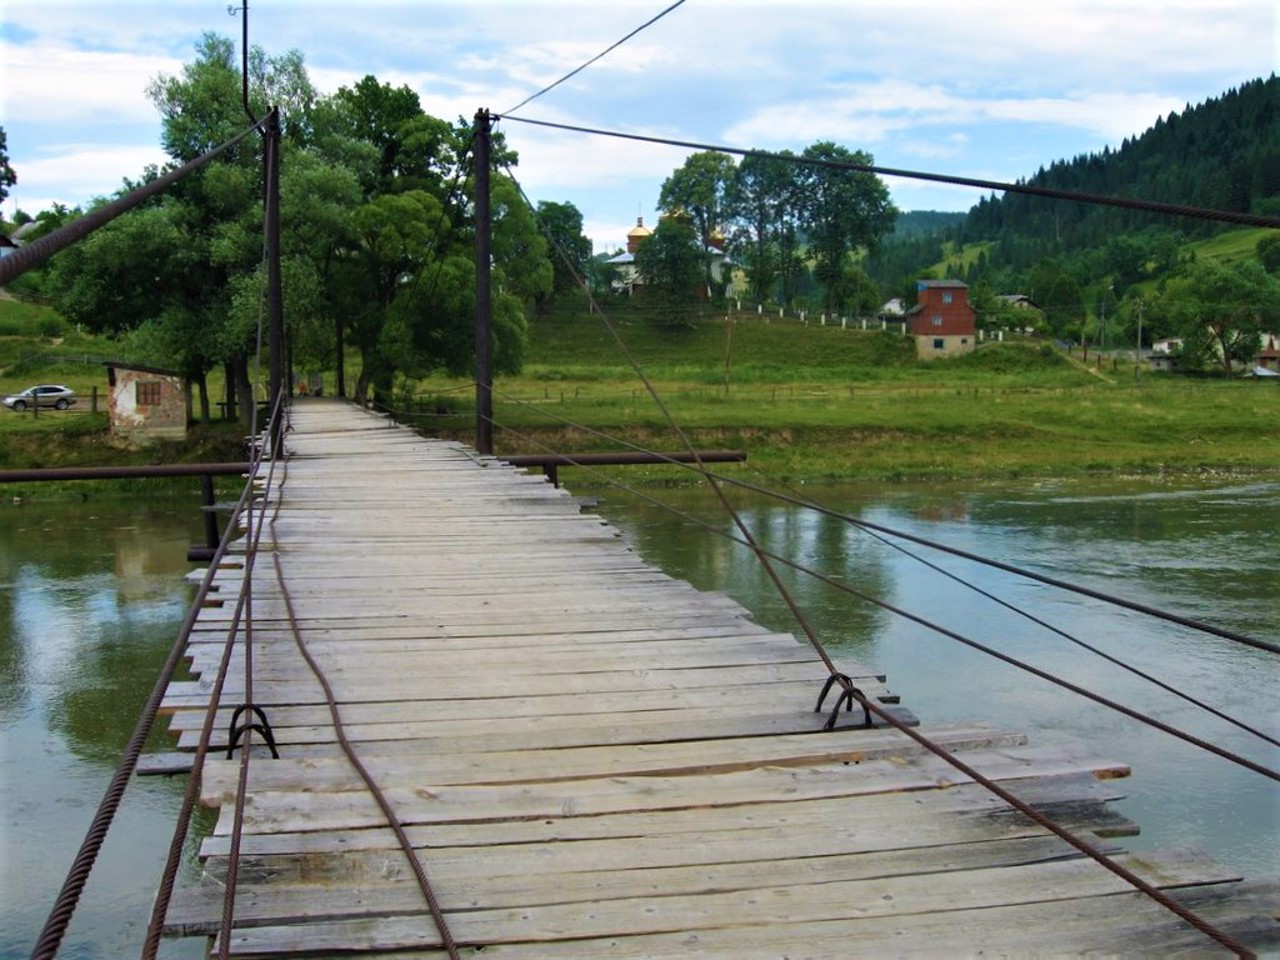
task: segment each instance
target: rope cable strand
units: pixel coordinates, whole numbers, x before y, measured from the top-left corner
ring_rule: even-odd
[[[595,63],[626,42],[682,5],[687,0],[677,0],[666,8],[630,32],[598,54],[567,73],[552,83],[539,90],[505,112],[508,116],[549,92]]]
[[[940,635],[950,638],[1049,682],[1216,755],[1270,779],[1280,781],[1280,772],[1195,736],[1164,722],[959,633],[903,608],[760,546],[753,540],[742,539],[710,523],[671,506],[634,488],[615,480],[585,464],[575,464],[601,478],[607,483],[669,511],[723,538],[747,547],[758,554],[912,622]],[[495,426],[549,452],[555,452],[544,444],[496,421]],[[819,654],[832,672],[836,672],[829,657],[821,650]],[[819,643],[814,636],[810,642]]]
[[[722,474],[714,473],[721,481],[797,506],[810,509],[843,520],[889,548],[893,549],[1045,629],[1050,631],[1222,720],[1275,746],[1280,746],[1280,740],[1089,643],[912,552],[876,530],[861,523],[858,519],[798,495],[788,494]],[[688,469],[690,464],[561,416],[500,391],[495,391],[496,396],[535,411],[570,427],[652,456],[668,464]],[[946,552],[945,545],[924,541],[930,546]]]
[[[441,938],[442,944],[451,960],[459,960],[459,952],[448,923],[425,868],[415,851],[402,822],[385,793],[360,758],[354,746],[347,737],[336,695],[326,675],[307,647],[302,637],[291,594],[285,581],[277,539],[273,527],[272,532],[273,563],[295,645],[323,689],[335,733],[346,757],[363,781],[382,812],[389,827],[393,831],[415,877]]]
[[[791,155],[705,143],[642,135],[511,116],[511,121],[594,136],[601,136],[755,158],[786,161],[790,163],[874,174],[889,177],[920,180],[977,188],[987,191],[1020,193],[1039,197],[1107,206],[1250,226],[1280,229],[1280,218],[1130,198],[1089,194],[1021,183],[1011,183],[959,176]]]
[[[846,691],[866,711],[875,715],[1025,815],[1110,871],[1202,933],[1241,957],[1254,958],[1256,954],[1102,852],[995,783],[917,730],[911,728],[889,710],[865,697],[840,674],[832,674],[839,678]],[[674,513],[727,539],[750,546],[732,535],[619,481],[588,465],[581,466],[609,484]],[[767,554],[775,559],[830,584],[860,596],[858,592],[775,554]],[[1032,672],[1105,703],[1105,699],[1060,681],[1032,668]],[[943,632],[983,650],[988,649],[944,630]],[[517,433],[523,440],[542,446],[535,440]],[[1017,664],[1013,659],[989,650],[1001,658]],[[512,429],[496,423],[497,428],[514,433]],[[878,601],[872,601],[890,610],[894,608]]]
[[[807,508],[847,523],[869,533],[879,533],[909,541],[928,548],[1106,603],[1179,625],[1200,632],[1280,655],[1280,645],[1218,626],[1087,587],[1041,574],[1029,569],[1002,562],[927,538],[863,519],[824,505],[810,498],[791,495],[738,478],[712,471],[712,475],[722,482],[794,505]],[[509,394],[494,390],[496,396],[524,406],[560,423],[640,452],[651,454],[672,466],[697,470],[687,463],[666,457],[662,453],[631,442],[561,416]]]

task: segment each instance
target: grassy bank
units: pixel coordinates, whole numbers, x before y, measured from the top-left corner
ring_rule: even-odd
[[[897,335],[740,317],[734,323],[708,313],[692,331],[658,331],[641,313],[622,310],[617,322],[620,335],[675,418],[699,448],[744,448],[754,469],[786,480],[840,478],[876,480],[1069,476],[1102,473],[1268,473],[1280,470],[1280,392],[1274,383],[1188,379],[1134,372],[1132,357],[1092,358],[1088,367],[1040,343],[988,344],[968,357],[919,364],[907,340]],[[619,449],[624,442],[668,451],[684,447],[597,317],[563,313],[534,321],[529,359],[521,376],[500,378],[495,387],[495,442],[500,453]],[[424,431],[470,439],[473,429],[471,394],[462,381],[433,380],[418,384],[412,418]],[[688,476],[677,468],[627,469],[626,477],[660,479]]]
[[[498,378],[495,397],[496,443],[499,453],[616,450],[628,444],[666,451],[685,447],[627,360],[634,357],[690,440],[700,448],[744,448],[754,469],[784,480],[842,478],[868,480],[1043,477],[1151,473],[1272,474],[1280,472],[1280,391],[1275,383],[1179,378],[1134,371],[1131,356],[1091,357],[1088,367],[1042,343],[986,344],[975,354],[952,360],[918,363],[911,343],[899,335],[742,314],[731,319],[707,307],[689,330],[661,330],[641,308],[627,302],[609,308],[626,352],[597,317],[570,303],[532,321],[526,362],[521,375]],[[104,413],[89,413],[85,402],[66,414],[19,415],[0,409],[0,468],[240,459],[242,430],[233,423],[196,427],[187,443],[121,450],[108,442]],[[105,397],[105,371],[95,356],[112,353],[112,343],[67,333],[60,339],[39,336],[36,325],[51,326],[47,314],[26,315],[24,335],[0,336],[0,389],[8,391],[40,382],[66,382],[86,396],[94,384]],[[434,377],[401,385],[393,406],[425,433],[473,440],[473,388],[464,380]],[[687,470],[622,468],[627,479],[688,479]],[[348,383],[354,383],[359,358],[348,355]],[[594,482],[585,471],[577,472],[575,486]]]

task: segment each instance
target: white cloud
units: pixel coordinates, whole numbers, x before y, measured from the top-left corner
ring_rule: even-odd
[[[957,4],[928,0],[700,0],[686,4],[527,108],[520,115],[732,145],[798,149],[823,138],[871,150],[883,165],[1012,178],[1051,162],[1141,133],[1159,116],[1276,69],[1275,0],[969,0]],[[111,5],[78,0],[6,0],[0,43],[0,110],[27,207],[39,182],[54,199],[106,192],[141,169],[141,150],[158,157],[159,122],[144,89],[155,74],[178,72],[205,30],[239,39],[240,19],[225,16],[226,4],[207,0],[122,0]],[[368,75],[417,90],[426,111],[449,121],[484,107],[501,112],[598,53],[661,9],[651,0],[572,0],[276,0],[251,6],[251,40],[273,53],[299,48],[318,88],[328,93]],[[606,235],[634,223],[637,206],[648,217],[660,184],[689,152],[508,124],[501,127],[522,157],[517,173],[533,197],[573,201]],[[97,139],[102,163],[121,159],[94,183],[84,178],[86,152],[57,146]],[[898,181],[889,184],[901,206],[933,189]]]
[[[73,123],[84,121],[142,122],[155,120],[157,112],[144,93],[148,83],[160,73],[172,74],[181,71],[182,61],[167,57],[77,50],[66,46],[16,44],[0,41],[0,59],[6,64],[0,104],[6,123],[17,121],[42,122],[54,119],[60,122]]]
[[[51,155],[44,159],[33,159],[19,166],[19,183],[11,190],[10,203],[32,214],[51,207],[56,202],[72,207],[83,205],[95,197],[112,195],[120,186],[125,178],[137,180],[149,164],[164,164],[167,159],[160,146],[99,147],[91,145],[67,144],[50,148]]]

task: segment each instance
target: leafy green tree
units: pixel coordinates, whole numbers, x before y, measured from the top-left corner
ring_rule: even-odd
[[[1280,281],[1266,272],[1257,259],[1228,264],[1206,258],[1188,267],[1183,274],[1169,281],[1154,308],[1170,318],[1183,339],[1182,357],[1188,365],[1205,365],[1216,361],[1221,364],[1224,374],[1230,376],[1235,365],[1250,362],[1260,349],[1263,326],[1280,322]]]
[[[800,180],[803,227],[808,236],[810,252],[815,262],[814,274],[824,287],[825,307],[833,310],[851,253],[860,248],[874,249],[882,236],[891,230],[897,211],[890,201],[887,187],[875,174],[820,165],[807,165],[802,169]],[[864,151],[851,151],[830,141],[823,141],[807,147],[801,156],[814,160],[869,165],[875,161]]]
[[[1029,296],[1039,304],[1045,315],[1054,336],[1066,339],[1080,339],[1083,335],[1086,315],[1083,292],[1078,282],[1054,260],[1044,259],[1028,275]]]
[[[583,235],[583,216],[574,203],[541,201],[537,205],[537,219],[543,230],[549,237],[553,246],[549,253],[553,273],[552,291],[555,295],[578,289],[580,283],[588,277],[590,271],[591,241]]]
[[[798,168],[784,157],[792,156],[787,150],[777,158],[748,155],[738,165],[726,191],[725,214],[728,221],[736,226],[732,236],[734,249],[743,263],[750,283],[752,296],[760,303],[771,299],[782,278],[785,253],[794,254],[796,191]],[[784,232],[790,223],[793,246],[784,252],[783,245]]]
[[[873,316],[881,304],[878,286],[860,266],[849,263],[838,283],[832,301],[836,309],[857,316]]]
[[[1273,275],[1280,274],[1280,231],[1274,231],[1263,236],[1257,243],[1255,249],[1257,258],[1267,272]]]
[[[720,236],[725,222],[726,195],[734,175],[735,167],[733,160],[728,155],[712,151],[704,151],[691,155],[662,185],[659,197],[659,207],[670,214],[687,216],[693,226],[696,246],[701,250],[700,256],[707,288],[713,287],[712,260],[712,241]]]
[[[4,200],[9,194],[9,188],[17,184],[17,176],[11,165],[7,149],[7,135],[4,128],[0,125],[0,201]]]
[[[660,325],[670,328],[693,327],[689,306],[695,301],[702,273],[702,258],[697,245],[697,235],[691,225],[677,218],[667,217],[661,219],[656,229],[640,246],[635,255],[635,265],[644,285],[643,294],[655,308],[655,316]]]

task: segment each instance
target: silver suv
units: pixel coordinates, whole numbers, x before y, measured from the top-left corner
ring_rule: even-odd
[[[4,396],[0,402],[14,411],[22,412],[33,406],[65,410],[78,400],[73,390],[63,385],[37,385],[16,394]]]

